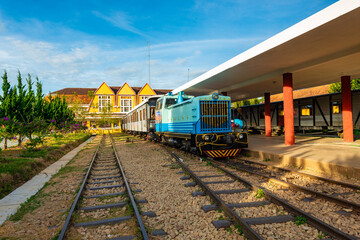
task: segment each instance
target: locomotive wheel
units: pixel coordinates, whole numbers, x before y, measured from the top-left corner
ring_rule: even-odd
[[[190,152],[191,149],[191,145],[189,141],[188,140],[185,144],[185,152]]]

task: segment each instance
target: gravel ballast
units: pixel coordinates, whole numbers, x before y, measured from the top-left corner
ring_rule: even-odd
[[[149,202],[141,205],[142,212],[151,211],[155,212],[157,216],[152,218],[148,217],[144,217],[144,223],[152,230],[163,229],[168,235],[153,237],[155,239],[244,239],[244,237],[235,233],[236,231],[233,227],[227,230],[223,229],[218,230],[212,225],[212,221],[224,217],[222,213],[214,211],[206,213],[200,207],[211,204],[209,197],[191,197],[192,192],[200,190],[198,187],[184,187],[186,181],[179,180],[184,174],[177,174],[181,169],[172,169],[170,167],[162,167],[162,165],[169,165],[171,159],[169,155],[163,150],[161,146],[150,142],[136,141],[133,143],[126,143],[123,141],[117,141],[116,147],[121,161],[128,177],[132,177],[132,181],[139,182],[135,187],[143,191],[135,194],[135,198],[142,199],[144,198]],[[220,174],[215,171],[211,174]]]

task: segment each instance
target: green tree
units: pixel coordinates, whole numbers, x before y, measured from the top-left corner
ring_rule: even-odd
[[[21,146],[24,136],[23,135],[23,130],[21,122],[25,121],[23,116],[27,114],[26,109],[27,109],[26,104],[26,96],[27,92],[25,87],[26,87],[22,82],[22,77],[20,71],[18,71],[18,75],[17,80],[18,81],[17,88],[17,92],[18,92],[16,101],[17,109],[16,114],[16,118],[18,121],[17,133],[18,137],[18,146]]]
[[[94,91],[88,91],[88,95],[91,100],[94,96],[95,96]]]
[[[45,101],[42,89],[42,85],[37,76],[36,81],[36,91],[33,90],[33,82],[30,74],[29,73],[26,79],[27,85],[23,84],[20,71],[18,71],[17,84],[13,88],[8,80],[7,72],[5,70],[2,79],[2,88],[3,92],[0,98],[0,139],[4,139],[4,148],[7,148],[7,139],[18,137],[18,145],[20,146],[24,136],[29,137],[32,148],[33,147],[42,142],[42,138],[45,134],[49,133],[51,128],[58,129],[63,129],[74,130],[79,129],[79,124],[73,126],[74,122],[74,114],[71,109],[69,109],[65,98],[55,97],[49,96],[48,101]],[[34,133],[37,137],[33,139]]]
[[[331,93],[336,93],[341,92],[341,82],[335,82],[337,83],[332,83],[329,88],[328,92]],[[351,80],[351,90],[355,90],[360,89],[360,78],[356,79]]]

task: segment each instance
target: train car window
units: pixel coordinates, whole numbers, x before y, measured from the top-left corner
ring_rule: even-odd
[[[313,114],[313,106],[311,105],[304,105],[306,106],[301,106],[301,116],[312,116]]]
[[[333,102],[332,111],[333,114],[341,114],[342,110],[341,107],[341,103],[337,102]]]
[[[146,119],[145,114],[145,108],[143,111],[143,119],[145,120]]]
[[[140,116],[140,121],[142,121],[142,111],[141,109],[139,113],[141,114],[139,114]]]
[[[150,108],[150,113],[151,119],[155,119],[155,108],[153,107]]]

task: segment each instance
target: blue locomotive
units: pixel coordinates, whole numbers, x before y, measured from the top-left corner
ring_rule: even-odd
[[[155,131],[148,136],[153,139],[164,142],[182,148],[187,151],[197,152],[214,158],[223,157],[233,157],[238,155],[242,148],[247,148],[248,144],[247,141],[248,137],[246,132],[232,132],[231,119],[231,104],[230,97],[220,95],[216,93],[215,94],[196,97],[185,95],[182,91],[174,96],[171,92],[157,99],[155,113]]]

